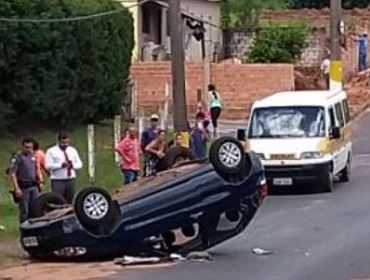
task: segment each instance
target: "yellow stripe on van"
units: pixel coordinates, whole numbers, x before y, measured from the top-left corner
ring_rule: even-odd
[[[351,127],[347,126],[341,129],[342,138],[338,139],[331,139],[328,137],[324,138],[319,142],[318,146],[318,150],[324,153],[332,153],[338,150],[343,146],[349,144],[347,143],[351,142],[352,134]]]

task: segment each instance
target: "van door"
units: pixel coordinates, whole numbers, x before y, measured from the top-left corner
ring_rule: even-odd
[[[343,111],[342,102],[338,101],[340,102],[335,103],[334,108],[334,110],[337,122],[337,126],[339,127],[341,131],[341,135],[340,139],[335,139],[336,144],[335,142],[334,160],[335,164],[334,165],[334,174],[338,173],[345,168],[346,163],[347,159],[347,151],[345,138],[346,132],[344,126],[345,128],[345,116]]]

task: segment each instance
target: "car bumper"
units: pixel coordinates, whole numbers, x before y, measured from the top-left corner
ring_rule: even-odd
[[[269,187],[278,188],[301,185],[316,185],[325,182],[328,173],[330,169],[330,161],[325,163],[314,164],[294,165],[275,165],[271,166],[267,165],[265,167],[265,171],[267,182]]]

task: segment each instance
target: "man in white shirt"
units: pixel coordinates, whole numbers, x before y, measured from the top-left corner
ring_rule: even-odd
[[[45,166],[47,170],[49,170],[50,174],[52,189],[52,193],[59,195],[65,198],[68,203],[72,204],[74,196],[75,183],[76,175],[76,170],[82,169],[82,162],[76,149],[70,146],[70,142],[68,134],[64,133],[60,133],[58,136],[58,144],[51,148],[47,150],[45,158]]]
[[[323,61],[321,65],[321,69],[322,75],[325,81],[326,87],[326,89],[330,90],[330,64],[331,64],[330,60],[330,56],[328,54]]]

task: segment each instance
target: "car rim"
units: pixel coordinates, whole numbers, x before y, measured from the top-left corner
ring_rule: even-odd
[[[219,155],[221,163],[227,167],[232,168],[236,167],[240,162],[242,156],[240,148],[234,143],[230,142],[227,142],[222,145],[221,146],[219,150]]]
[[[84,211],[89,218],[96,220],[103,218],[107,213],[108,211],[109,205],[108,201],[102,194],[98,193],[90,193],[85,199],[83,205]]]

